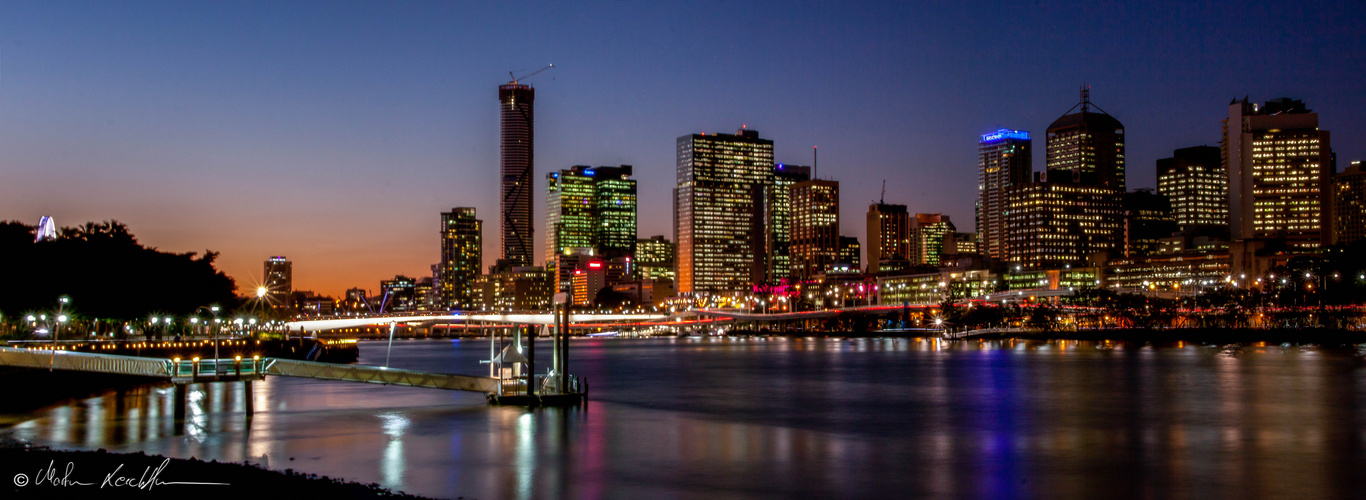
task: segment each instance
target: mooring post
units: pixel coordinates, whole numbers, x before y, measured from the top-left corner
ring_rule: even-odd
[[[563,378],[563,372],[560,355],[560,344],[559,342],[561,329],[558,320],[558,309],[556,305],[552,303],[552,309],[551,309],[553,328],[551,332],[552,348],[552,371],[559,378]],[[552,387],[562,393],[558,382]]]
[[[559,341],[563,343],[560,349],[561,363],[561,369],[564,374],[568,375],[569,342],[569,338],[572,331],[570,323],[570,309],[567,303],[561,312],[562,316],[563,333]],[[562,376],[561,383],[561,393],[565,393],[567,388],[567,382]]]
[[[187,384],[179,383],[174,385],[174,419],[177,421],[183,421],[186,414],[186,407],[188,399],[187,390]]]
[[[253,384],[252,380],[249,379],[244,381],[244,412],[247,419],[253,418],[254,410],[254,401]]]
[[[536,330],[534,326],[529,325],[525,327],[527,334],[527,353],[526,353],[528,373],[527,374],[527,386],[526,388],[528,396],[535,396],[535,390],[534,386],[535,380],[535,356],[534,352]]]

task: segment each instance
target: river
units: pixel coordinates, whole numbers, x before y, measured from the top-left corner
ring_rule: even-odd
[[[42,412],[11,430],[17,437],[60,448],[96,449],[257,463],[369,483],[415,494],[445,498],[888,498],[892,497],[1345,498],[1366,492],[1366,372],[1361,350],[1291,346],[1227,348],[1209,346],[1060,341],[942,341],[926,339],[698,338],[636,340],[574,339],[570,371],[588,378],[592,391],[586,408],[533,410],[488,406],[480,394],[275,377],[256,383],[254,419],[243,418],[241,383],[195,389],[184,433],[175,430],[170,388],[151,388],[110,394]],[[456,373],[486,374],[487,340],[396,340],[391,357],[393,367]],[[360,364],[384,364],[384,342],[361,342]]]

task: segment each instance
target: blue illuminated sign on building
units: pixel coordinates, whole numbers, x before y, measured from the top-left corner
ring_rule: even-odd
[[[584,175],[589,176],[593,176],[595,175],[595,171],[591,169],[587,169],[583,171]]]
[[[993,133],[981,135],[982,138],[981,142],[993,142],[1007,139],[1030,140],[1028,131],[1017,131],[1006,129],[1001,129]]]

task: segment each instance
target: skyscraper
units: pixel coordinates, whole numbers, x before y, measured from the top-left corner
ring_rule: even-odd
[[[1245,98],[1229,104],[1229,117],[1224,122],[1221,146],[1225,168],[1229,175],[1230,224],[1234,240],[1273,239],[1285,241],[1292,249],[1311,250],[1332,242],[1331,180],[1333,172],[1329,132],[1318,129],[1318,115],[1308,109],[1302,101],[1285,98],[1274,99],[1259,107]]]
[[[264,263],[264,286],[266,290],[265,300],[273,307],[289,307],[293,290],[292,285],[292,263],[283,256],[273,256]]]
[[[647,239],[641,239],[637,240],[636,259],[637,273],[641,278],[652,279],[667,279],[672,280],[676,279],[674,268],[675,264],[675,249],[674,244],[666,239],[661,234]]]
[[[1090,112],[1089,87],[1082,87],[1080,102],[1071,109],[1080,108],[1080,112],[1067,114],[1057,119],[1047,128],[1046,167],[1050,180],[1062,181],[1063,172],[1069,172],[1073,182],[1102,186],[1122,192],[1126,189],[1125,179],[1124,128],[1120,122],[1103,111],[1096,113]]]
[[[918,213],[912,221],[910,231],[914,246],[913,260],[918,264],[938,266],[944,253],[944,244],[946,237],[956,232],[956,228],[948,216],[938,213],[932,214]]]
[[[800,182],[793,185],[791,192],[791,253],[793,274],[803,278],[826,272],[831,265],[839,261],[840,242],[839,237],[839,185],[838,181],[817,179]]]
[[[766,268],[763,253],[765,244],[763,211],[765,190],[773,183],[773,141],[760,138],[756,131],[743,129],[734,134],[696,134],[679,137],[677,141],[677,172],[675,194],[675,215],[678,293],[738,291],[763,280]]]
[[[556,255],[574,248],[591,248],[594,254],[608,260],[620,257],[631,257],[635,254],[637,217],[636,180],[630,179],[632,165],[593,167],[581,165],[547,174],[547,242],[545,252],[547,266],[553,263]]]
[[[500,164],[501,172],[501,204],[500,223],[502,242],[501,259],[511,266],[531,266],[534,243],[532,226],[534,175],[534,89],[528,85],[510,82],[499,87],[501,118]]]
[[[1121,193],[1113,189],[1093,185],[1047,179],[1048,175],[1037,175],[1035,181],[1012,189],[1007,217],[1009,262],[1025,269],[1056,269],[1075,264],[1084,265],[1089,257],[1096,252],[1117,252],[1123,236],[1123,218]]]
[[[766,204],[766,230],[767,281],[775,284],[792,277],[791,254],[791,189],[797,183],[810,180],[810,166],[778,164],[774,167],[774,184],[767,189]]]
[[[1124,222],[1123,256],[1128,259],[1157,254],[1160,240],[1171,237],[1179,228],[1172,214],[1172,206],[1166,196],[1155,193],[1150,189],[1139,189],[1124,194],[1123,200]]]
[[[1228,178],[1221,164],[1220,149],[1212,146],[1198,146],[1176,149],[1171,158],[1158,159],[1157,164],[1157,183],[1158,193],[1166,196],[1170,201],[1173,217],[1182,231],[1190,232],[1217,231],[1227,234],[1229,209]]]
[[[993,259],[1004,259],[1007,253],[1005,221],[1008,204],[1008,194],[1011,188],[1028,183],[1032,172],[1031,140],[1027,131],[1001,129],[995,132],[982,135],[979,144],[978,170],[979,176],[976,228],[982,253]],[[870,253],[870,266],[877,266]],[[874,248],[870,235],[870,251]]]
[[[876,274],[887,267],[891,270],[902,270],[908,266],[912,252],[909,214],[906,205],[877,203],[869,205],[866,220],[866,236],[868,244],[867,257],[867,272]]]
[[[857,237],[847,236],[839,236],[839,249],[837,253],[837,262],[850,265],[849,272],[858,273],[862,268],[861,257],[861,246]]]
[[[438,265],[440,307],[447,309],[472,309],[478,307],[474,280],[479,276],[482,263],[482,221],[476,218],[476,210],[472,207],[458,207],[441,214],[441,261]]]
[[[1347,169],[1334,176],[1334,231],[1335,243],[1349,244],[1366,239],[1366,172],[1361,161],[1353,161]]]
[[[631,165],[621,165],[617,167],[598,167],[584,171],[595,178],[595,198],[597,226],[596,243],[598,254],[606,260],[622,258],[633,258],[636,252],[637,236],[637,181],[630,178],[633,169]]]

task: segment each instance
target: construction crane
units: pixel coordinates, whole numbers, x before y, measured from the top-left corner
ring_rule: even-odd
[[[511,70],[509,73],[511,79],[510,84],[517,84],[521,80],[527,79],[533,76],[550,69],[554,68],[554,64],[549,64],[548,66],[541,68],[530,73],[526,74],[519,78],[514,75]]]

